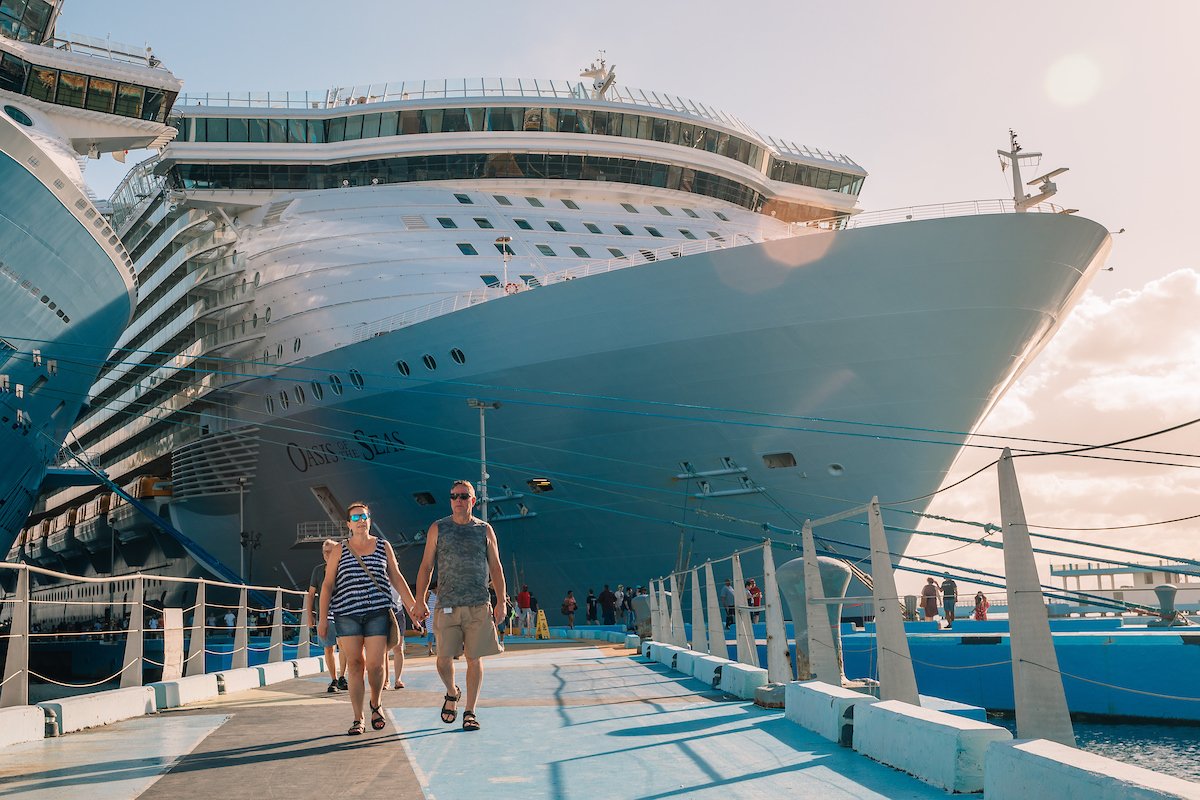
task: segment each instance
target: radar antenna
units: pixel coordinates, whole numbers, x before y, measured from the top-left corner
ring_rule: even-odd
[[[597,59],[592,62],[589,66],[581,71],[580,77],[593,78],[593,84],[591,94],[591,99],[605,99],[605,95],[615,81],[615,64],[610,66],[606,64],[605,51],[601,50]]]
[[[1042,155],[1040,152],[1023,152],[1015,131],[1010,129],[1010,151],[996,150],[1001,160],[1001,169],[1006,170],[1011,163],[1013,186],[1013,198],[1016,210],[1022,212],[1055,195],[1058,188],[1052,179],[1068,170],[1068,168],[1059,168],[1022,184],[1021,167],[1023,161],[1030,166],[1037,166]],[[1023,185],[1035,186],[1040,190],[1035,196],[1025,193]]]

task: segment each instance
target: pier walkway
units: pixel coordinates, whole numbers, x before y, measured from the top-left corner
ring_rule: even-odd
[[[783,713],[731,698],[618,645],[554,642],[511,651],[487,660],[478,734],[440,723],[438,712],[443,691],[430,657],[409,657],[404,674],[406,689],[384,692],[389,727],[352,738],[344,734],[351,721],[347,694],[327,695],[324,675],[297,679],[58,738],[6,747],[0,760],[0,796],[30,800],[85,796],[97,800],[202,796],[226,800],[280,798],[291,800],[338,797],[439,798],[714,798],[812,796],[828,800],[847,798],[942,798],[946,793],[831,742],[783,718]]]

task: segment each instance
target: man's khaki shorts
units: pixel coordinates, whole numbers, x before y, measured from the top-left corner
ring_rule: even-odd
[[[499,642],[490,603],[472,606],[459,606],[447,609],[439,606],[435,611],[433,629],[436,636],[439,655],[452,657],[462,653],[471,659],[501,653],[503,649]]]

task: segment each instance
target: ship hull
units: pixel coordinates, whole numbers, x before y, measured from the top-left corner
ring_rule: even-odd
[[[919,512],[941,483],[970,432],[1059,325],[1108,252],[1108,233],[1091,221],[1055,215],[1009,214],[931,220],[798,237],[656,262],[525,291],[323,353],[226,392],[231,425],[245,424],[254,446],[223,462],[227,439],[204,436],[175,455],[172,519],[227,566],[249,559],[255,582],[300,582],[316,560],[315,542],[297,544],[297,530],[319,531],[330,507],[353,500],[368,501],[381,530],[400,547],[402,562],[411,581],[429,523],[449,513],[447,496],[452,479],[480,477],[480,415],[467,398],[500,402],[486,413],[490,507],[509,581],[529,582],[548,608],[570,588],[579,593],[608,584],[641,584],[676,567],[718,558],[770,535],[782,548],[795,546],[801,522],[859,506],[874,497]],[[847,520],[828,530],[822,547],[861,559],[866,521]],[[206,490],[204,467],[246,477],[241,495]],[[261,537],[257,550],[239,549],[241,529]],[[915,527],[916,519],[893,511],[886,520],[900,528]],[[889,532],[891,550],[903,553],[909,533]],[[543,477],[553,490],[533,491]]]

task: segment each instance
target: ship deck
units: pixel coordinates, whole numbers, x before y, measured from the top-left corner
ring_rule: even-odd
[[[785,719],[782,713],[730,698],[696,680],[676,677],[665,667],[615,645],[556,643],[510,651],[487,661],[479,717],[483,730],[473,735],[438,720],[442,689],[430,657],[410,657],[403,675],[408,688],[385,692],[387,729],[355,737],[344,735],[351,720],[347,694],[328,695],[324,675],[297,679],[58,738],[6,747],[0,770],[0,794],[34,800],[86,793],[97,800],[191,796],[198,791],[223,800],[379,796],[398,798],[619,798],[820,796],[826,799],[945,797],[944,792],[833,743]]]

